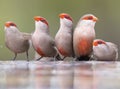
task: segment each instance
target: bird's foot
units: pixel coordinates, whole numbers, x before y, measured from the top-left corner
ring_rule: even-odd
[[[80,56],[82,57],[78,57],[77,56],[76,61],[89,61],[90,59],[90,57],[88,56]]]
[[[54,58],[56,58],[56,61],[62,61],[65,60],[61,58],[60,55],[58,55]]]
[[[43,57],[39,57],[41,58],[36,59],[36,61],[38,61]]]

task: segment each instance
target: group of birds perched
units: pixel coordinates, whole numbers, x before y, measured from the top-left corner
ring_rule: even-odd
[[[17,25],[13,22],[9,21],[5,23],[5,41],[6,47],[10,49],[13,53],[14,51],[15,57],[12,59],[15,60],[16,58],[18,53],[21,53],[26,52],[27,58],[29,60],[28,56],[28,52],[30,44],[30,40],[35,50],[40,56],[41,57],[35,60],[39,60],[44,57],[54,57],[55,60],[63,60],[67,57],[71,57],[75,58],[75,60],[83,61],[87,61],[92,59],[96,60],[105,61],[112,61],[117,60],[118,56],[118,50],[117,46],[113,43],[104,41],[104,40],[99,39],[95,39],[95,32],[94,28],[95,24],[98,19],[98,18],[91,14],[87,14],[81,17],[78,23],[74,29],[73,28],[73,20],[71,16],[69,14],[65,13],[62,13],[59,15],[60,19],[60,26],[54,40],[50,35],[49,29],[49,25],[46,19],[40,16],[36,16],[34,17],[35,25],[35,30],[32,34],[20,32],[18,29]]]

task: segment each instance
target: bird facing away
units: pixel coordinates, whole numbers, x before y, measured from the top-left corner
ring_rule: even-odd
[[[29,61],[28,56],[29,44],[30,46],[29,41],[31,37],[31,35],[27,33],[23,33],[19,31],[16,24],[10,21],[9,21],[5,23],[5,43],[7,48],[9,49],[13,52],[14,52],[15,55],[13,59],[14,61],[16,58],[18,53],[21,53],[26,52],[27,58],[28,62]]]
[[[40,16],[36,16],[34,17],[35,23],[35,30],[32,36],[32,42],[33,46],[37,53],[41,56],[38,60],[42,58],[43,57],[55,57],[57,54],[57,52],[55,48],[55,44],[54,41],[49,34],[49,27],[48,23],[46,19]]]
[[[57,48],[59,52],[64,58],[63,59],[66,57],[73,57],[74,56],[73,47],[73,22],[71,16],[65,13],[62,13],[59,15],[60,19],[60,27],[55,37],[55,43]]]
[[[99,39],[95,39],[93,43],[93,58],[94,58],[99,61],[114,61],[118,59],[118,49],[117,45],[116,45],[113,43],[104,41],[104,40]]]
[[[82,60],[86,61],[84,60],[89,60],[90,57],[89,57],[92,51],[92,46],[93,48],[92,44],[95,37],[95,32],[94,27],[97,20],[98,20],[97,17],[93,16],[95,15],[89,14],[87,14],[82,17],[80,19],[76,27],[75,28],[73,35],[73,46],[75,54],[75,56],[76,56],[78,60]]]

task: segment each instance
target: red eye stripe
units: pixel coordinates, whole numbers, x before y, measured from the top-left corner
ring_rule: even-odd
[[[35,16],[34,19],[36,21],[40,21],[48,25],[48,23],[46,19],[42,17],[38,16]]]
[[[82,20],[91,20],[95,22],[99,19],[98,18],[92,15],[87,15],[85,16],[84,17],[83,15]]]
[[[84,20],[93,20],[93,16],[87,16],[82,19]]]
[[[91,20],[93,19],[93,16],[88,16],[88,19]]]
[[[13,26],[17,27],[15,23],[8,21],[10,22],[6,22],[5,25],[7,27]]]
[[[103,41],[99,41],[96,43],[101,44],[105,44],[105,42]]]
[[[103,44],[107,44],[105,42],[101,40],[98,40],[93,42],[93,46],[97,46]]]
[[[63,13],[58,16],[63,19],[65,18],[68,19],[72,21],[72,20],[71,16],[65,13]]]
[[[48,25],[48,22],[43,18],[41,18],[40,21]]]

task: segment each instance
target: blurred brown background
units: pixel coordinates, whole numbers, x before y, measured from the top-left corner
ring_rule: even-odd
[[[4,44],[4,23],[7,21],[12,21],[16,23],[19,28],[20,31],[30,33],[34,31],[34,22],[33,17],[37,15],[39,15],[45,17],[48,21],[50,26],[50,30],[52,37],[54,37],[59,27],[59,19],[58,15],[61,13],[67,13],[71,15],[74,21],[74,27],[81,16],[88,13],[92,13],[93,14],[99,18],[99,20],[96,24],[95,28],[96,34],[96,38],[99,38],[116,43],[119,47],[120,39],[120,9],[120,1],[118,0],[70,0],[72,1],[68,0],[0,0],[0,59],[3,60],[11,60],[9,59],[13,58],[14,54],[7,49]],[[31,59],[33,59],[34,55],[34,50],[31,48],[29,52],[30,58]],[[26,59],[26,58],[25,54],[22,54],[18,55],[17,59]]]

